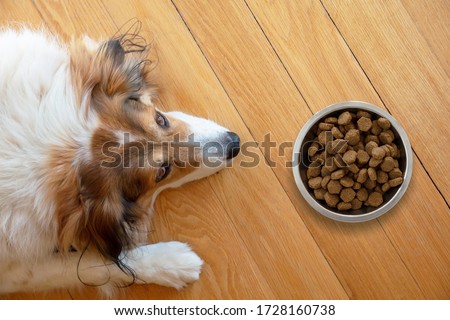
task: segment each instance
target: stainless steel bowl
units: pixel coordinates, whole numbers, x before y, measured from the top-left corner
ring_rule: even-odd
[[[331,105],[316,113],[302,128],[296,140],[293,151],[293,172],[296,184],[300,192],[307,202],[318,212],[325,216],[338,221],[347,222],[360,222],[372,220],[382,215],[395,206],[404,194],[409,184],[412,174],[413,158],[411,146],[408,138],[404,130],[401,126],[389,113],[370,103],[355,101],[347,101]],[[384,202],[379,208],[367,207],[363,206],[360,210],[349,210],[344,214],[336,209],[330,207],[314,198],[313,191],[309,189],[306,175],[307,167],[309,163],[307,152],[307,143],[312,141],[318,125],[322,121],[327,117],[336,116],[345,111],[356,112],[360,110],[367,111],[379,116],[388,119],[391,123],[391,129],[394,133],[396,138],[396,143],[401,153],[399,161],[399,167],[403,173],[403,183],[399,186],[391,189],[384,194]],[[301,152],[304,147],[305,152]]]

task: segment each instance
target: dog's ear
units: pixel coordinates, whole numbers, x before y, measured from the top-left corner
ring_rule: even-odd
[[[125,56],[125,51],[120,42],[120,40],[116,39],[112,39],[108,41],[107,41],[104,46],[105,55],[107,55],[109,59],[111,59],[114,64],[118,66],[120,66],[123,64]]]
[[[136,200],[139,196],[139,190],[131,197],[124,191],[123,178],[113,169],[105,169],[100,172],[95,166],[91,165],[82,169],[81,178],[82,197],[85,208],[84,227],[80,232],[90,245],[94,246],[102,256],[115,263],[124,271],[129,271],[125,265],[121,262],[121,253],[136,246],[138,238],[138,231],[139,223],[146,214],[144,209],[140,207]]]

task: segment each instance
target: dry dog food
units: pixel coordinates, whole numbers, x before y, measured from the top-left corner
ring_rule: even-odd
[[[376,118],[372,113],[365,111],[359,111],[355,114],[346,110],[337,117],[329,117],[319,123],[316,137],[308,150],[308,155],[312,161],[307,170],[308,185],[314,192],[315,199],[324,201],[329,207],[336,208],[340,211],[347,211],[351,209],[359,209],[363,206],[378,207],[384,202],[383,195],[392,188],[400,186],[403,182],[403,174],[399,167],[400,152],[395,142],[395,136],[391,128],[391,123],[387,119],[382,117]]]

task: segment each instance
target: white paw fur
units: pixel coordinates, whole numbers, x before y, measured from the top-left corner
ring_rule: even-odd
[[[181,289],[189,283],[198,280],[203,262],[192,250],[188,244],[172,241],[143,246],[135,249],[127,254],[125,258],[127,262],[136,273],[138,283],[154,283],[159,285]]]

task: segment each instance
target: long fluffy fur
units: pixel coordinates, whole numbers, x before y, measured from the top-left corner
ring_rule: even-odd
[[[219,166],[212,168],[202,165],[202,151],[197,151],[198,166],[177,167],[174,163],[167,179],[161,182],[156,178],[162,167],[141,161],[150,154],[163,163],[171,163],[173,156],[155,148],[142,155],[131,147],[151,141],[160,144],[181,137],[187,141],[190,134],[195,134],[202,145],[209,141],[216,141],[226,148],[231,139],[228,130],[208,120],[197,118],[180,113],[166,113],[164,119],[171,122],[169,128],[160,125],[162,113],[150,103],[156,89],[146,58],[149,49],[136,34],[116,36],[106,41],[96,42],[88,38],[73,41],[68,46],[43,31],[33,31],[25,28],[20,30],[3,29],[0,33],[0,114],[0,190],[0,292],[49,289],[72,286],[82,283],[108,288],[112,285],[122,285],[135,281],[142,283],[152,282],[179,288],[198,278],[202,262],[187,245],[175,242],[145,245],[149,213],[157,195],[164,189],[207,176],[223,168],[226,163],[226,156],[218,156]],[[130,161],[131,167],[120,165],[106,169],[102,164],[108,158],[103,151],[106,143],[112,143],[113,151]],[[125,132],[133,138],[128,142],[123,139]]]

